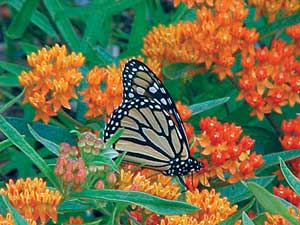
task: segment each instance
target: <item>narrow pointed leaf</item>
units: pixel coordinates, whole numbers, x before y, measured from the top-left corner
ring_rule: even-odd
[[[286,165],[284,161],[280,158],[279,159],[280,163],[280,167],[283,174],[286,180],[289,185],[297,194],[298,195],[300,195],[300,181],[289,169]]]
[[[30,132],[34,138],[45,146],[48,150],[54,154],[54,155],[59,156],[59,146],[55,143],[42,137],[28,124],[28,128]]]
[[[31,159],[34,164],[38,167],[43,174],[43,175],[47,177],[56,188],[62,192],[62,189],[58,180],[54,174],[52,170],[46,163],[42,157],[35,151],[27,141],[25,141],[24,137],[20,135],[20,133],[10,124],[6,121],[4,117],[0,115],[0,129],[7,138],[17,147],[29,158]]]
[[[255,225],[245,212],[243,212],[242,217],[242,219],[243,225]]]
[[[71,197],[78,198],[82,198],[95,199],[101,201],[110,201],[118,203],[123,203],[134,204],[146,208],[151,211],[161,215],[172,214],[181,214],[190,213],[199,210],[197,207],[184,202],[167,200],[168,199],[163,199],[143,192],[131,191],[111,190],[102,190],[86,190],[82,192],[71,193]]]
[[[266,189],[255,183],[251,182],[247,184],[247,186],[252,193],[253,193],[256,198],[257,201],[269,212],[273,214],[279,214],[283,216],[286,219],[293,225],[297,225],[299,224],[296,218],[292,216],[284,205],[269,192]]]
[[[227,97],[223,97],[225,98],[221,98],[207,101],[195,104],[188,107],[189,109],[193,111],[192,114],[192,116],[208,110],[212,108],[216,107],[225,103],[231,98]]]

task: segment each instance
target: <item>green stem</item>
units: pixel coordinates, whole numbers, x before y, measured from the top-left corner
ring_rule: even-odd
[[[280,128],[275,122],[271,114],[272,113],[267,113],[269,114],[265,114],[266,117],[268,121],[275,131],[278,137],[281,137],[283,135],[281,130]]]
[[[60,110],[59,111],[60,115],[62,116],[67,120],[71,122],[76,126],[74,127],[83,128],[84,126],[84,125],[80,123],[80,122],[76,120],[68,114],[62,109]]]

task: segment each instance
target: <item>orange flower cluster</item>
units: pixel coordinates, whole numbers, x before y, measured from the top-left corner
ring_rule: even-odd
[[[69,55],[67,55],[67,50],[65,46],[56,45],[50,49],[43,48],[36,53],[33,53],[27,57],[27,61],[32,70],[28,71],[29,72],[22,71],[19,77],[20,84],[26,88],[24,99],[24,102],[29,102],[36,110],[36,114],[34,120],[42,119],[47,124],[50,116],[55,116],[58,110],[63,107],[70,109],[70,105],[69,102],[70,98],[77,98],[74,87],[78,85],[83,75],[77,69],[84,64],[84,58],[81,53],[77,54],[73,52]]]
[[[111,114],[114,109],[121,103],[122,99],[122,94],[123,90],[122,83],[122,71],[124,66],[128,59],[125,59],[120,61],[118,66],[114,64],[111,66],[107,66],[103,68],[94,67],[88,74],[86,80],[87,78],[88,87],[79,93],[83,96],[83,101],[87,102],[88,110],[85,115],[88,118],[94,118],[98,116],[106,115],[107,116]],[[156,74],[158,76],[160,76],[160,64],[155,60],[147,60],[146,63]],[[137,57],[138,60],[144,62],[143,58]]]
[[[210,164],[208,168],[208,171],[202,174],[195,174],[194,179],[199,181],[204,185],[209,185],[207,178],[216,176],[225,182],[224,172],[231,174],[227,181],[230,183],[236,182],[242,179],[246,179],[254,176],[254,170],[263,164],[262,155],[258,155],[254,152],[250,154],[250,150],[254,144],[254,140],[247,136],[241,137],[242,129],[240,126],[236,126],[234,123],[230,124],[228,123],[222,124],[215,118],[206,117],[201,119],[199,124],[202,131],[200,135],[196,139],[203,150],[202,150],[201,154],[209,157]],[[196,181],[195,185],[198,185]]]
[[[79,216],[74,217],[72,216],[71,216],[68,221],[67,224],[83,224],[84,223],[83,219]]]
[[[204,64],[207,70],[212,67],[212,71],[218,74],[220,81],[227,76],[232,76],[231,68],[236,59],[235,55],[240,51],[246,52],[253,51],[254,45],[258,38],[258,34],[255,29],[249,29],[244,26],[243,21],[248,14],[248,10],[245,8],[244,1],[240,0],[235,1],[223,0],[216,0],[214,4],[213,8],[202,7],[196,11],[198,20],[190,22],[180,22],[176,25],[172,25],[166,26],[160,25],[148,33],[144,39],[143,53],[149,57],[157,59],[162,62],[165,60],[172,63],[181,62],[196,64]]]
[[[173,5],[174,3],[174,7],[177,7],[180,3],[184,3],[189,7],[187,8],[192,8],[194,6],[201,5],[199,4],[204,4],[209,7],[212,7],[214,4],[214,0],[174,0]]]
[[[187,190],[186,194],[186,202],[194,205],[200,208],[200,210],[191,214],[187,215],[177,216],[179,215],[166,216],[161,220],[160,225],[175,225],[179,224],[186,225],[205,225],[209,224],[212,225],[216,225],[227,218],[233,214],[237,211],[237,205],[230,206],[230,202],[228,202],[226,198],[221,198],[220,193],[216,193],[214,189],[210,191],[204,189],[200,193],[198,189],[192,192]]]
[[[3,225],[15,225],[15,223],[12,217],[11,213],[7,213],[5,217],[4,216],[0,214],[0,224]],[[27,219],[28,224],[31,225],[37,225],[36,221],[29,219]]]
[[[259,120],[263,120],[264,114],[269,113],[273,110],[278,113],[282,113],[280,108],[288,104],[292,107],[297,103],[300,103],[299,91],[300,89],[300,64],[297,58],[297,50],[295,44],[286,44],[283,40],[274,39],[269,50],[267,47],[257,48],[253,54],[242,54],[242,58],[241,63],[244,69],[236,75],[241,75],[239,82],[240,92],[236,99],[240,100],[244,97],[246,101],[253,109],[250,115],[257,116]]]
[[[283,136],[280,140],[282,146],[284,150],[299,149],[300,147],[300,117],[298,116],[297,115],[296,119],[284,120],[283,119],[281,127],[283,132]],[[293,172],[299,179],[300,177],[300,157],[297,158],[289,161]]]
[[[73,189],[76,190],[80,190],[82,185],[84,182],[87,175],[87,173],[84,160],[83,159],[78,157],[79,156],[79,152],[77,148],[75,146],[71,146],[67,143],[61,143],[60,148],[60,154],[57,160],[54,171],[55,175],[61,178],[64,183],[65,188],[70,187],[70,183],[71,184]]]
[[[184,127],[186,132],[187,138],[189,141],[194,135],[194,128],[191,124],[186,122],[191,116],[192,114],[192,110],[189,110],[187,106],[183,104],[182,103],[181,101],[177,101],[176,104],[177,111],[178,111],[183,122]]]
[[[127,169],[121,169],[119,178],[116,184],[116,189],[139,191],[147,193],[163,198],[172,200],[176,200],[180,195],[180,186],[176,183],[172,183],[172,177],[163,175],[154,171],[148,169],[144,169],[134,172],[130,171],[136,166],[132,165],[126,165],[125,168]],[[145,224],[150,225],[154,225],[158,224],[161,218],[160,216],[150,212],[150,211],[142,209],[139,207],[131,212],[130,211],[131,216],[135,217],[137,221],[142,222],[143,215],[147,216],[145,220]]]
[[[116,188],[123,190],[131,190],[144,192],[163,198],[173,200],[177,199],[180,195],[180,186],[176,183],[172,184],[172,177],[163,175],[159,173],[153,174],[153,171],[144,168],[141,172],[134,173],[128,170],[121,169],[119,178],[116,184]]]
[[[300,50],[299,52],[300,46],[300,24],[295,24],[297,25],[290,26],[286,28],[286,31],[289,36],[293,39],[293,42],[292,43],[294,44],[295,54],[298,59],[300,55]]]
[[[50,217],[55,224],[57,220],[57,207],[60,202],[62,197],[58,191],[50,190],[46,188],[46,183],[40,178],[34,178],[33,180],[30,178],[25,179],[27,180],[19,179],[15,182],[11,179],[6,185],[6,189],[0,189],[0,194],[4,195],[8,197],[9,201],[18,211],[23,217],[29,220],[37,221],[40,220],[41,224],[45,224]]]
[[[256,8],[255,18],[257,18],[262,15],[263,15],[267,16],[268,20],[269,23],[274,21],[279,12],[283,12],[285,16],[288,16],[294,13],[300,9],[300,2],[297,0],[273,0],[269,1],[255,0],[248,0],[248,4],[251,5],[255,6]]]
[[[286,187],[281,184],[277,187],[273,187],[273,191],[275,195],[287,200],[288,201],[298,207],[300,207],[300,196],[298,195],[289,187],[288,186]]]
[[[273,215],[269,213],[266,213],[266,222],[265,220],[264,225],[290,225],[290,222],[286,220],[283,216],[279,215]],[[291,215],[292,215],[300,221],[300,208],[298,208],[298,212],[295,212],[294,208],[288,207],[288,209]]]

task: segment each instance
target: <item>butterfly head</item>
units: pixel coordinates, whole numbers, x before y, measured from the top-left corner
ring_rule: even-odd
[[[170,167],[167,171],[163,172],[165,175],[178,176],[183,176],[188,174],[194,171],[199,171],[203,169],[204,167],[203,163],[198,161],[197,159],[191,157],[185,160],[181,160],[180,158],[175,158],[170,161]]]

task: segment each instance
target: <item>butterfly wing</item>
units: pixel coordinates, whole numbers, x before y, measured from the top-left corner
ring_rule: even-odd
[[[142,96],[138,96],[133,100],[124,99],[121,105],[116,109],[114,111],[104,133],[104,139],[105,141],[120,128],[125,128],[119,139],[115,142],[113,147],[117,150],[122,152],[125,151],[126,153],[124,160],[130,162],[143,165],[143,166],[157,170],[166,171],[170,169],[170,162],[172,159],[179,158],[183,161],[189,159],[189,151],[178,128],[166,110],[164,110],[162,106],[155,101]]]
[[[147,97],[156,101],[160,104],[162,108],[168,112],[173,120],[176,124],[180,132],[185,139],[186,145],[188,145],[187,140],[186,134],[184,129],[182,121],[178,112],[175,104],[169,93],[162,83],[151,70],[150,68],[143,63],[135,59],[131,59],[125,64],[122,75],[123,77],[123,90],[124,88],[123,97],[125,99],[133,99],[137,96],[143,96]]]

